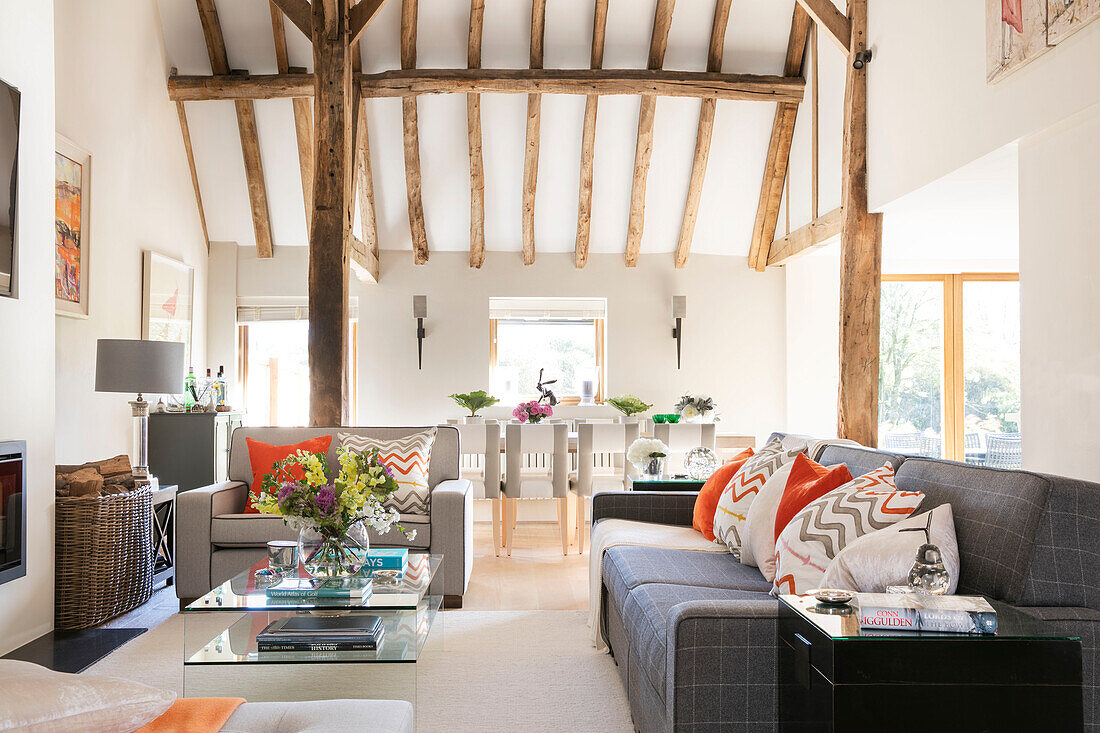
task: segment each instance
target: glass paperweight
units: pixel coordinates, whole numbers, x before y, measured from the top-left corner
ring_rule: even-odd
[[[718,469],[718,458],[711,449],[704,447],[697,447],[688,452],[684,461],[684,467],[687,474],[695,480],[706,480]]]
[[[943,562],[941,550],[935,545],[925,543],[918,550],[916,560],[908,575],[908,587],[914,591],[938,595],[946,594],[950,584],[950,575]]]

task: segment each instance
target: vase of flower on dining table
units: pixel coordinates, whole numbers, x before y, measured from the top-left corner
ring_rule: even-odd
[[[627,460],[636,467],[640,474],[640,480],[647,481],[660,480],[663,476],[669,450],[668,446],[662,440],[649,438],[639,438],[632,443],[627,452]]]

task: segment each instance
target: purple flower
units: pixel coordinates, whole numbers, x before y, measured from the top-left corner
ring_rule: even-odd
[[[276,496],[278,504],[281,506],[300,488],[296,483],[284,483],[278,490]]]
[[[314,504],[321,513],[326,514],[334,514],[336,499],[334,486],[327,485],[320,488],[314,498]]]
[[[382,468],[386,476],[392,479],[394,477],[392,469],[388,465],[383,463]]]

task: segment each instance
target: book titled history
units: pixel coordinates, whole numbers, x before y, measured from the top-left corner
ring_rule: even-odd
[[[979,634],[995,634],[997,629],[997,613],[984,597],[976,596],[940,596],[921,593],[896,594],[892,593],[875,594],[859,592],[856,596],[859,612],[859,621],[861,629],[895,632],[922,631]]]
[[[371,578],[353,578],[324,581],[308,578],[296,578],[286,578],[266,589],[266,596],[273,599],[342,599],[359,600],[368,598],[372,595],[373,583]]]
[[[331,637],[325,636],[323,640],[317,639],[299,638],[292,636],[269,635],[257,638],[257,647],[260,652],[333,652],[356,651],[377,651],[381,649],[384,632],[384,627],[380,627],[377,631],[365,638],[335,636]]]
[[[381,617],[374,615],[351,614],[336,617],[299,615],[277,619],[256,635],[258,651],[299,651],[322,652],[345,651],[373,651],[379,649],[384,633],[384,627]]]
[[[376,570],[395,570],[402,573],[406,571],[408,563],[408,548],[372,548],[367,551],[366,561],[364,565],[364,573]]]

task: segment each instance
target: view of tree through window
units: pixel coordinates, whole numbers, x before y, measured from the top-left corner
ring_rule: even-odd
[[[509,399],[538,396],[536,387],[540,369],[544,369],[544,379],[556,379],[557,383],[550,387],[558,395],[580,395],[580,378],[595,378],[597,363],[596,358],[597,328],[594,320],[499,320],[496,326],[496,349],[497,359],[493,374],[493,389],[500,397]]]
[[[1020,463],[1020,321],[1018,281],[1012,275],[945,275],[941,276],[898,276],[882,283],[881,308],[879,400],[880,446],[904,454],[949,458],[998,467],[1018,467]]]

